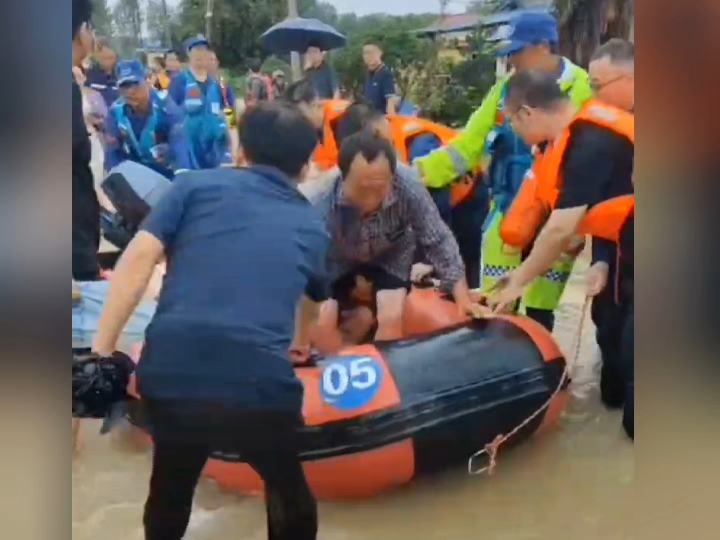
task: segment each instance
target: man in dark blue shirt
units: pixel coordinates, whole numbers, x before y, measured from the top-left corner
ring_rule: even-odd
[[[105,42],[99,41],[97,45],[97,64],[88,69],[86,77],[86,86],[98,91],[103,97],[108,107],[109,108],[119,96],[115,73],[117,58],[115,51]]]
[[[305,174],[316,143],[315,130],[295,106],[279,102],[261,104],[245,113],[240,140],[249,168],[189,172],[178,176],[163,200],[155,207],[117,265],[93,349],[104,355],[113,352],[119,333],[146,287],[155,265],[166,257],[167,271],[155,316],[148,328],[138,371],[139,389],[146,403],[155,446],[151,487],[145,511],[145,532],[147,540],[181,539],[188,523],[195,484],[212,450],[240,453],[265,481],[271,537],[278,540],[312,540],[316,538],[317,519],[315,503],[304,477],[295,438],[301,419],[303,389],[294,372],[289,353],[292,341],[303,345],[321,302],[329,296],[324,260],[329,239],[317,214],[296,186]]]
[[[382,62],[382,50],[376,45],[370,42],[364,46],[363,53],[363,59],[368,69],[365,82],[364,91],[364,97],[373,104],[378,111],[384,114],[395,114],[397,102],[395,81],[391,70]]]

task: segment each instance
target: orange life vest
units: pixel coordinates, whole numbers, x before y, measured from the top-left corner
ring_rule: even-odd
[[[403,162],[409,162],[409,145],[413,138],[422,134],[432,134],[440,140],[443,146],[448,144],[458,136],[458,132],[451,128],[417,117],[393,115],[388,117],[392,128],[394,143]],[[467,198],[472,190],[474,183],[473,177],[469,175],[453,183],[451,187],[451,203],[453,207]]]
[[[394,143],[400,157],[405,163],[409,161],[408,150],[410,141],[417,135],[429,133],[435,135],[444,146],[458,135],[456,131],[447,127],[421,118],[406,116],[393,115],[387,116],[392,128]],[[318,146],[313,156],[313,160],[320,170],[327,170],[337,165],[339,151],[335,137],[333,126],[335,122],[344,112],[351,102],[340,100],[325,100],[324,105],[324,115],[323,140]],[[469,176],[453,183],[451,193],[451,201],[453,206],[464,200],[469,194],[473,187],[473,177]]]
[[[337,100],[327,100],[323,103],[324,111],[323,140],[317,147],[313,156],[313,160],[320,170],[328,170],[337,165],[339,151],[335,137],[333,126],[336,120],[343,114],[345,110],[351,103],[347,101]]]
[[[561,166],[570,136],[569,126],[557,140],[549,144],[543,153],[536,154],[535,162],[525,178],[516,197],[502,221],[500,227],[500,235],[505,244],[524,249],[531,243],[556,204],[562,183]],[[618,242],[621,229],[634,208],[634,195],[625,195],[610,199],[592,207],[580,223],[577,230],[579,234],[601,237]],[[581,120],[591,122],[610,129],[634,143],[634,114],[621,110],[591,99],[578,112],[573,121]]]

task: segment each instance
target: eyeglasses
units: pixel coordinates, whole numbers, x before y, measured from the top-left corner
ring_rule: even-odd
[[[590,82],[590,86],[593,92],[597,92],[602,89],[612,84],[621,80],[627,76],[625,75],[620,75],[616,77],[604,82],[592,81]]]

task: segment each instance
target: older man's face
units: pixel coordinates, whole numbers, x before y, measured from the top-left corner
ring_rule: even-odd
[[[631,110],[634,106],[634,67],[628,64],[614,64],[609,57],[604,57],[590,63],[589,68],[591,83],[596,97],[601,101],[622,109]]]
[[[109,47],[102,47],[98,52],[98,62],[102,68],[109,72],[113,70],[115,66],[117,60],[117,56],[115,52]]]
[[[374,161],[368,162],[364,156],[358,155],[354,160],[343,183],[343,200],[358,209],[362,215],[368,215],[378,210],[389,193],[393,178],[390,162],[384,155],[378,156]]]

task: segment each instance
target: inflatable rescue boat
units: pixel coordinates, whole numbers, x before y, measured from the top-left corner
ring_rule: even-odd
[[[455,304],[435,289],[415,289],[408,296],[405,318],[405,338],[395,341],[377,342],[344,348],[338,354],[314,360],[295,369],[306,390],[303,410],[306,426],[302,434],[301,456],[310,485],[318,499],[366,498],[407,483],[421,475],[467,463],[468,458],[501,435],[510,433],[531,418],[507,443],[514,444],[555,423],[568,397],[564,387],[565,359],[551,336],[543,327],[528,318],[512,316],[473,320],[460,316]],[[244,493],[261,493],[263,483],[239,455],[215,454],[203,472],[223,486]],[[131,403],[130,420],[141,429],[146,425],[139,400]],[[132,381],[130,392],[139,399]]]

